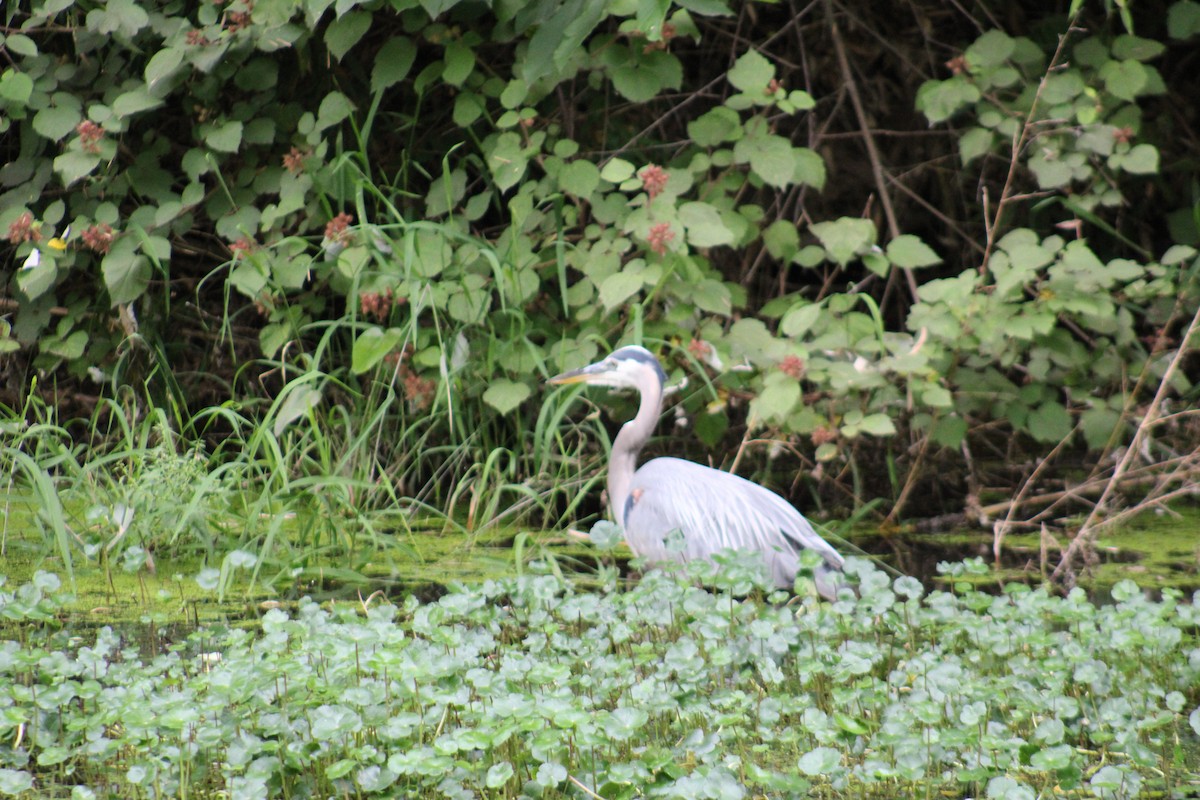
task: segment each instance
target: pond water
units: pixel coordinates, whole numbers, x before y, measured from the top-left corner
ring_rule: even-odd
[[[116,566],[106,570],[81,558],[75,559],[76,587],[69,626],[132,623],[154,626],[147,633],[153,640],[161,630],[173,639],[172,627],[219,620],[251,620],[280,605],[288,606],[305,595],[321,600],[370,604],[379,594],[396,599],[412,594],[426,602],[443,595],[450,585],[511,576],[538,560],[586,583],[603,563],[629,574],[628,550],[600,551],[583,538],[563,533],[493,528],[477,533],[447,532],[407,527],[382,548],[366,548],[352,564],[323,565],[316,560],[286,569],[277,563],[261,565],[253,581],[249,567],[234,571],[223,595],[197,579],[204,565],[195,559],[175,563],[160,554],[155,572],[127,572]],[[1010,535],[1005,538],[998,565],[993,563],[993,536],[978,530],[920,533],[898,531],[883,533],[868,524],[827,536],[844,554],[859,551],[898,573],[916,577],[930,589],[945,588],[937,564],[980,557],[994,569],[977,581],[985,589],[1016,581],[1037,586],[1054,567],[1059,543],[1032,535]],[[1132,524],[1099,540],[1095,563],[1079,572],[1079,584],[1101,600],[1111,586],[1125,577],[1154,592],[1170,586],[1190,594],[1200,586],[1200,508],[1188,506],[1166,515],[1145,514]],[[9,528],[3,573],[10,591],[41,569],[67,578],[57,557],[31,542],[21,543],[19,531]],[[1052,558],[1042,565],[1044,543]]]

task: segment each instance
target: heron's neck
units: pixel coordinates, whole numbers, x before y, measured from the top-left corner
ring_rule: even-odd
[[[651,436],[661,412],[662,394],[661,387],[654,387],[642,392],[639,409],[635,417],[622,427],[613,443],[608,475],[608,492],[613,518],[619,524],[624,525],[624,512],[637,462],[639,452]]]

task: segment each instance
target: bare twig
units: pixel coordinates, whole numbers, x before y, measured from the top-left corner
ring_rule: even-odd
[[[575,785],[587,795],[596,800],[606,800],[601,796],[593,791],[572,775],[568,775],[568,780]]]
[[[1013,195],[1013,187],[1022,150],[1031,138],[1033,128],[1037,124],[1036,115],[1048,79],[1054,72],[1064,56],[1065,46],[1074,27],[1076,16],[1071,17],[1067,30],[1060,36],[1056,50],[1040,80],[1028,113],[1021,128],[1013,134],[1012,152],[1004,185],[994,214],[989,224],[985,215],[986,246],[980,269],[985,270],[997,240],[997,236],[1006,207],[1019,198]]]
[[[875,143],[871,126],[860,96],[855,79],[848,60],[831,0],[825,0],[825,4],[829,28],[837,59],[846,90],[849,96],[859,124],[860,134],[867,152],[876,188],[888,225],[889,237],[894,238],[900,236],[901,232],[889,192],[881,157]],[[915,277],[910,269],[903,269],[906,281],[913,298],[917,297],[917,285]]]
[[[1162,377],[1155,395],[1145,415],[1112,475],[1107,481],[1100,499],[1070,544],[1052,575],[1052,579],[1060,579],[1069,568],[1073,559],[1092,544],[1102,526],[1098,517],[1106,511],[1111,493],[1119,484],[1140,451],[1142,443],[1157,420],[1163,403],[1185,355],[1191,351],[1189,344],[1193,336],[1200,327],[1200,308],[1198,308],[1180,341],[1180,345]]]
[[[1045,467],[1053,461],[1055,457],[1068,441],[1073,440],[1077,427],[1070,434],[1059,441],[1047,456],[1039,461],[1029,478],[1023,482],[1016,498],[1012,503],[1005,518],[1002,522],[996,522],[993,527],[993,557],[998,564],[1000,560],[1003,540],[1012,523],[1014,514],[1024,496],[1028,493]]]

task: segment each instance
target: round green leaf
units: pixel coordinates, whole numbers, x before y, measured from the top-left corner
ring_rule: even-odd
[[[635,171],[634,165],[628,161],[618,158],[611,158],[603,167],[600,171],[600,177],[609,183],[619,184],[627,180],[632,177]]]
[[[205,134],[204,140],[210,149],[220,152],[233,153],[237,151],[241,143],[243,130],[243,123],[239,121],[228,121],[212,128]]]
[[[1120,167],[1127,172],[1134,174],[1156,174],[1159,170],[1159,154],[1157,149],[1154,145],[1143,143],[1135,146],[1126,154],[1120,157],[1119,162]],[[1116,161],[1118,157],[1114,156],[1110,161]]]
[[[600,171],[592,162],[584,160],[576,160],[567,164],[559,174],[559,184],[563,191],[574,195],[580,198],[588,198],[597,187],[600,179]]]
[[[32,124],[35,131],[40,135],[52,141],[59,141],[73,131],[83,118],[79,109],[56,105],[43,108],[33,117]]]
[[[507,761],[502,761],[490,767],[487,773],[485,781],[486,785],[489,789],[497,789],[505,785],[514,776],[514,770],[511,764]]]
[[[827,775],[841,764],[841,754],[838,750],[828,747],[818,747],[800,757],[797,765],[800,771],[809,776],[816,776]]]

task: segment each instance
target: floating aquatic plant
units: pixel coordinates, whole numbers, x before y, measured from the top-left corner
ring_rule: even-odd
[[[965,582],[931,595],[909,577],[892,580],[862,561],[847,567],[859,586],[833,603],[798,600],[749,579],[743,569],[701,587],[690,574],[649,573],[638,585],[585,592],[547,573],[457,588],[436,602],[362,605],[301,602],[289,612],[271,609],[254,629],[206,626],[157,655],[144,655],[109,627],[76,637],[57,623],[59,580],[47,574],[0,596],[0,617],[19,624],[19,639],[0,643],[0,793],[95,797],[290,797],[315,795],[488,797],[645,796],[685,798],[962,796],[1016,799],[1050,795],[1122,798],[1194,791],[1200,786],[1197,609],[1174,592],[1152,601],[1129,581],[1117,586],[1112,605],[1094,605],[1080,590],[1063,597],[1017,585],[997,596],[978,592]],[[981,568],[977,562],[944,566],[950,578]],[[713,575],[712,565],[696,565],[691,572]]]

